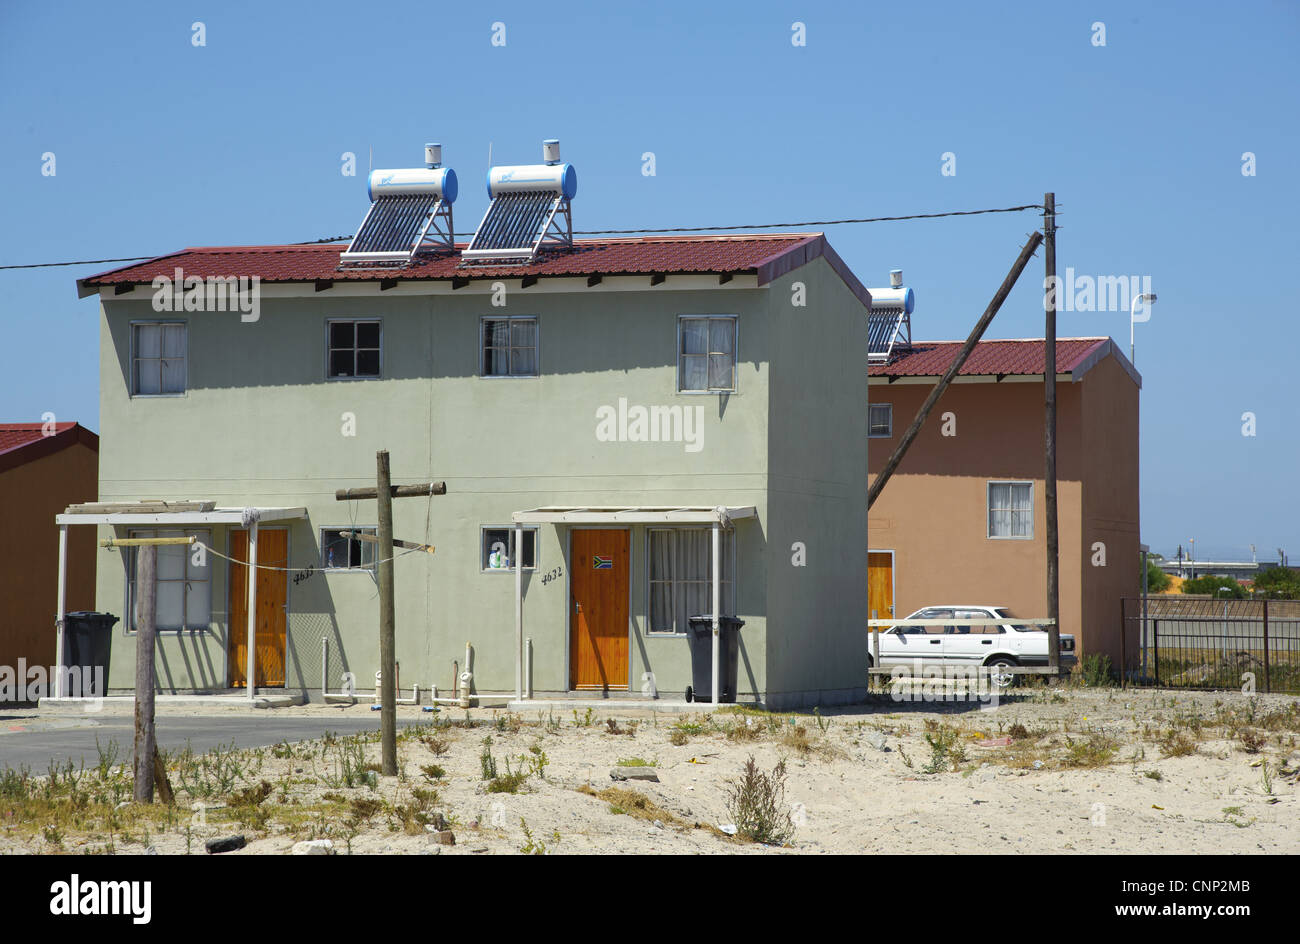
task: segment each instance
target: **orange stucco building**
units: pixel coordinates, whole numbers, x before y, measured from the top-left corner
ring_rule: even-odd
[[[74,422],[45,423],[0,423],[0,524],[11,539],[0,544],[0,666],[17,667],[20,657],[30,666],[50,667],[56,663],[56,610],[59,532],[54,519],[71,503],[96,501],[98,490],[98,436]],[[69,612],[94,609],[96,552],[94,529],[70,529],[68,540],[67,607]]]
[[[1041,339],[980,342],[935,409],[869,514],[869,608],[877,618],[904,616],[923,606],[946,604],[1006,605],[1018,617],[1046,617],[1046,544],[1044,518],[1044,347]],[[1118,665],[1120,656],[1120,598],[1140,594],[1139,529],[1139,374],[1110,338],[1065,338],[1057,343],[1059,583],[1061,630],[1076,636],[1080,655],[1105,652]],[[961,342],[922,342],[869,369],[869,477],[875,479],[930,390],[955,358]]]

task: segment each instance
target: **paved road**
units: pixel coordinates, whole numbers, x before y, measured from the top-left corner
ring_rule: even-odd
[[[104,747],[116,740],[118,763],[129,763],[133,741],[133,717],[129,714],[103,714],[93,717],[77,715],[41,716],[34,711],[0,710],[0,768],[27,765],[34,773],[45,774],[50,760],[83,762],[87,768],[95,766],[99,757],[96,740]],[[378,712],[368,717],[290,717],[267,711],[235,716],[191,716],[159,715],[155,721],[159,746],[171,750],[184,747],[188,741],[196,753],[233,742],[241,748],[272,745],[284,740],[293,741],[319,737],[328,731],[346,735],[379,729]],[[399,717],[399,726],[420,722]]]

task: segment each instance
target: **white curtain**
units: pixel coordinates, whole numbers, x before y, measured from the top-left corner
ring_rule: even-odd
[[[687,633],[689,616],[708,615],[712,613],[712,589],[710,581],[712,552],[712,529],[684,528],[680,529],[655,529],[650,532],[651,595],[650,608],[650,628],[652,632]],[[723,615],[731,615],[733,532],[723,531],[721,552],[723,562],[721,596]]]

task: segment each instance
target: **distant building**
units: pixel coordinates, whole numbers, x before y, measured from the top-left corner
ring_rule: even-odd
[[[869,513],[869,608],[877,617],[904,616],[926,605],[963,604],[1007,605],[1017,617],[1047,616],[1044,481],[1044,344],[1041,339],[980,341]],[[1120,598],[1140,595],[1139,532],[1139,375],[1111,338],[1091,337],[1057,340],[1059,587],[1061,632],[1075,634],[1080,653],[1105,652],[1118,665],[1120,642]],[[930,390],[956,358],[961,342],[916,342],[869,368],[869,474],[878,474]]]
[[[0,423],[0,520],[8,537],[0,546],[0,666],[16,667],[20,657],[30,666],[52,666],[56,659],[55,603],[57,591],[58,533],[53,520],[69,504],[97,499],[99,437],[75,422],[46,423]],[[83,529],[69,536],[67,601],[69,611],[94,608],[96,569],[95,531]]]

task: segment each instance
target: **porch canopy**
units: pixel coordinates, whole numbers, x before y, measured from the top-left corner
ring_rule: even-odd
[[[255,506],[218,508],[213,501],[129,501],[70,505],[64,513],[54,516],[59,529],[59,557],[57,587],[56,646],[57,650],[56,697],[63,697],[64,625],[66,601],[67,529],[69,525],[94,525],[170,528],[220,524],[246,527],[249,532],[248,567],[257,568],[257,531],[259,522],[279,522],[307,518],[306,507]],[[255,624],[257,579],[248,579],[247,584],[247,693],[251,702],[255,696]]]
[[[524,698],[523,635],[522,526],[532,524],[597,524],[620,525],[655,524],[703,524],[712,526],[711,598],[712,602],[712,698],[716,705],[720,694],[721,530],[737,519],[757,517],[755,506],[545,506],[534,509],[514,512],[515,538],[516,699]]]

